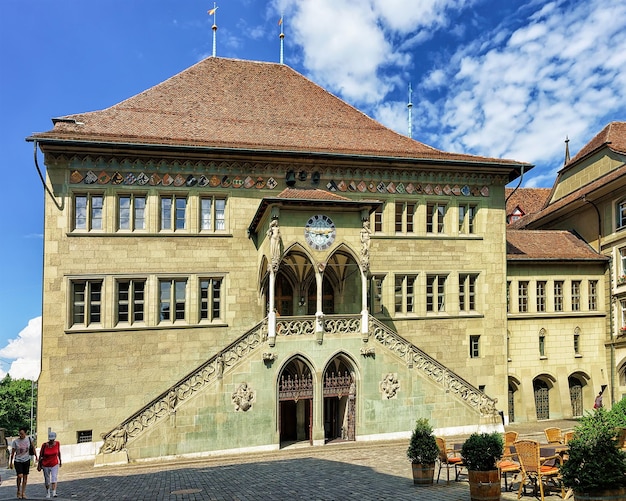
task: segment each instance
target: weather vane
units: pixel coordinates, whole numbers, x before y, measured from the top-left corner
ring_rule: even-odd
[[[218,8],[215,2],[214,3],[214,7],[207,12],[209,16],[213,16],[213,23],[212,27],[213,35],[212,56],[216,58],[216,33],[217,29],[216,20],[216,12]]]

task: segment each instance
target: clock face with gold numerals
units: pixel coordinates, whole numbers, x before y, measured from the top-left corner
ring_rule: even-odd
[[[321,251],[328,249],[334,242],[336,235],[336,229],[332,220],[327,216],[319,214],[311,217],[307,222],[304,229],[305,239],[309,246],[316,250]]]

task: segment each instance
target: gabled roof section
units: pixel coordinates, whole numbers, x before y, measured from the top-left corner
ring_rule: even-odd
[[[54,128],[47,132],[34,134],[28,139],[42,142],[92,142],[106,144],[250,150],[262,152],[299,152],[341,155],[362,155],[368,157],[454,161],[503,166],[529,166],[522,162],[443,152],[388,129],[287,66],[279,64],[210,57],[161,83],[116,105],[100,111],[71,115],[53,120]]]
[[[617,153],[626,154],[626,122],[611,122],[578,152],[578,153],[565,167],[566,170],[570,164],[574,164],[583,158],[604,146]]]
[[[505,188],[506,206],[506,213],[507,219],[519,208],[524,215],[532,214],[541,210],[546,204],[551,191],[551,188],[519,188],[516,190],[509,188]]]
[[[280,207],[297,208],[309,208],[313,209],[322,208],[327,209],[335,207],[339,207],[344,212],[348,210],[356,211],[367,210],[369,214],[384,202],[377,200],[352,200],[341,195],[314,188],[307,189],[287,188],[274,197],[267,197],[262,200],[248,228],[248,233],[252,235],[256,234],[260,223],[268,209],[274,206]]]
[[[598,253],[578,236],[568,231],[558,230],[513,230],[507,229],[506,235],[507,245],[507,261],[596,261],[602,262],[607,260],[606,256]]]

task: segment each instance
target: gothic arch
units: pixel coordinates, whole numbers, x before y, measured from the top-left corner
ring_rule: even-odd
[[[356,440],[356,428],[357,366],[353,358],[349,356],[343,351],[339,351],[329,358],[322,373],[323,395],[324,399],[323,404],[324,432],[325,441],[344,440]]]
[[[287,359],[278,372],[278,378],[276,384],[278,412],[278,428],[281,445],[298,441],[308,441],[312,445],[313,408],[314,388],[315,384],[314,377],[314,367],[310,360],[300,354],[296,354]]]

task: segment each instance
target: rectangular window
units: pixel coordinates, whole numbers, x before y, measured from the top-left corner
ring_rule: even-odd
[[[447,277],[444,275],[428,275],[427,278],[426,301],[426,310],[429,312],[445,312],[445,282]]]
[[[541,357],[545,357],[545,334],[544,336],[543,334],[539,336],[539,353]]]
[[[598,280],[590,280],[588,283],[588,301],[589,311],[593,311],[597,310],[598,306]]]
[[[460,274],[459,277],[459,303],[460,311],[464,311],[467,312],[476,310],[475,298],[476,290],[476,285],[477,275]]]
[[[221,231],[225,230],[225,199],[210,197],[204,197],[200,199],[200,229],[207,231]]]
[[[123,279],[117,281],[117,322],[133,324],[137,323],[144,322],[145,304],[145,287],[146,283],[145,279]]]
[[[580,298],[581,290],[581,281],[571,281],[571,303],[572,311],[580,311],[581,303],[581,296]]]
[[[619,330],[621,335],[622,335],[626,334],[626,300],[621,300],[620,303],[620,312],[621,322],[618,326],[618,330]]]
[[[71,282],[72,310],[72,325],[80,325],[87,326],[92,324],[101,322],[102,280],[77,280]]]
[[[395,275],[395,313],[415,313],[415,286],[417,278],[417,275]]]
[[[574,350],[575,354],[580,354],[580,336],[577,332],[576,334],[575,332],[573,340],[574,346]]]
[[[618,284],[619,283],[623,281],[626,281],[626,247],[619,249],[620,255],[619,267],[620,271],[620,276],[618,280]]]
[[[617,203],[616,211],[617,221],[616,220],[618,230],[626,227],[626,200],[622,200]]]
[[[222,278],[208,278],[200,280],[200,319],[212,321],[221,318],[221,294]]]
[[[511,282],[509,281],[507,281],[506,288],[506,297],[507,313],[511,312],[510,311],[511,299]]]
[[[371,309],[374,314],[382,313],[383,309],[382,297],[383,289],[383,284],[384,276],[373,276],[372,279],[372,292]]]
[[[382,205],[378,207],[377,207],[374,213],[374,232],[375,232],[379,233],[383,231],[383,207]]]
[[[518,311],[521,313],[528,312],[528,303],[529,281],[519,281],[518,284]]]
[[[470,338],[470,347],[469,345],[470,353],[470,358],[479,358],[480,354],[479,343],[480,339],[480,335],[471,335]]]
[[[414,220],[416,204],[407,202],[396,202],[395,207],[395,233],[414,233]]]
[[[475,220],[477,209],[477,205],[468,204],[463,205],[459,205],[459,225],[458,229],[460,234],[461,233],[471,234],[475,233]]]
[[[564,281],[554,281],[554,295],[555,311],[559,312],[563,311],[563,307]]]
[[[173,322],[185,320],[185,308],[187,279],[163,279],[159,281],[159,310],[161,322]]]
[[[77,431],[77,443],[87,443],[92,441],[92,430],[85,430],[81,431]]]
[[[426,229],[427,233],[444,233],[444,220],[446,208],[445,204],[431,202],[427,204],[426,225]]]
[[[538,281],[536,285],[536,304],[537,312],[546,312],[546,302],[547,300],[546,296],[547,286],[547,281]]]
[[[103,230],[103,196],[100,194],[82,194],[74,196],[74,213],[73,230]]]
[[[186,219],[187,199],[185,195],[161,196],[161,230],[182,230],[186,229]]]
[[[118,230],[128,230],[132,231],[145,229],[145,223],[146,197],[142,195],[134,195],[128,194],[118,196]]]

